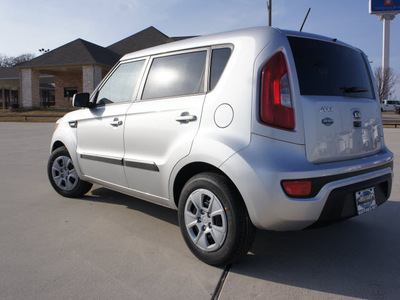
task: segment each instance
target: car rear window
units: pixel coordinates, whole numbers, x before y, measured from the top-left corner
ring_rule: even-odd
[[[306,38],[292,37],[288,37],[294,58],[300,87],[300,94],[305,95],[334,96],[361,98],[374,98],[371,80],[365,59],[361,52],[334,42],[330,42]]]

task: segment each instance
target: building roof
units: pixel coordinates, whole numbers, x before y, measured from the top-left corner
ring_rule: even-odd
[[[119,57],[120,56],[108,49],[81,39],[77,39],[73,41],[24,63],[19,66],[21,68],[42,67],[74,65],[97,64],[112,66],[118,61]]]
[[[169,37],[152,26],[147,28],[107,47],[103,47],[92,43],[82,39],[77,39],[73,41],[41,55],[29,61],[23,63],[11,68],[0,68],[0,79],[10,79],[19,78],[19,68],[43,68],[69,66],[75,66],[93,64],[99,64],[105,66],[111,67],[125,54],[140,50],[154,46],[184,39],[190,37]]]
[[[126,54],[132,52],[173,41],[172,39],[152,26],[126,38],[107,47],[110,50],[116,53],[121,57]]]
[[[19,67],[3,67],[1,68],[0,69],[0,78],[3,79],[15,79],[19,78]]]

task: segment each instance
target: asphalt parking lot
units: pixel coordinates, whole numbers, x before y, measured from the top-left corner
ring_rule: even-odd
[[[400,291],[400,183],[399,179],[400,147],[400,129],[385,129],[386,143],[396,156],[394,184],[390,200],[373,212],[328,227],[298,232],[281,233],[258,231],[254,244],[247,256],[229,269],[211,267],[197,260],[189,251],[180,235],[176,212],[171,210],[116,193],[97,186],[86,197],[78,199],[63,198],[53,191],[47,179],[46,168],[50,140],[54,125],[47,123],[0,123],[0,299],[210,299],[214,298],[223,299],[338,299],[353,298],[376,299],[397,299]]]

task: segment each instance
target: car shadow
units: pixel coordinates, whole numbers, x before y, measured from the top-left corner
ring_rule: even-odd
[[[82,200],[119,205],[125,206],[129,209],[135,210],[145,214],[176,226],[179,226],[178,222],[177,211],[169,208],[158,205],[129,196],[106,188],[100,187],[95,186],[87,196],[78,199]]]
[[[324,227],[294,232],[275,232],[258,230],[253,245],[248,254],[230,268],[230,272],[239,276],[239,280],[246,278],[252,278],[257,279],[260,285],[277,284],[345,296],[377,299],[392,298],[400,289],[400,243],[398,239],[400,235],[400,203],[389,201],[377,210],[352,219]],[[121,205],[169,223],[178,227],[177,211],[131,197],[102,187],[92,189],[91,194],[79,200]]]
[[[400,288],[400,243],[398,238],[400,233],[400,203],[388,201],[376,211],[342,222],[325,227],[294,232],[271,232],[259,230],[249,254],[231,268],[231,272],[262,280],[264,284],[273,283],[345,296],[378,299],[391,299],[397,295]]]

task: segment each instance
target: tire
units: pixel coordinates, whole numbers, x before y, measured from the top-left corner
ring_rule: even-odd
[[[250,219],[243,201],[239,193],[233,184],[225,176],[210,172],[199,174],[191,178],[185,185],[180,196],[178,208],[179,225],[184,239],[188,247],[196,257],[207,264],[221,266],[236,262],[243,255],[247,253],[253,243],[255,232],[255,228]]]
[[[82,180],[79,178],[70,156],[70,155],[65,147],[58,148],[50,155],[47,166],[47,171],[49,180],[52,186],[56,192],[65,197],[75,198],[80,197],[87,193],[91,188],[92,184]]]

